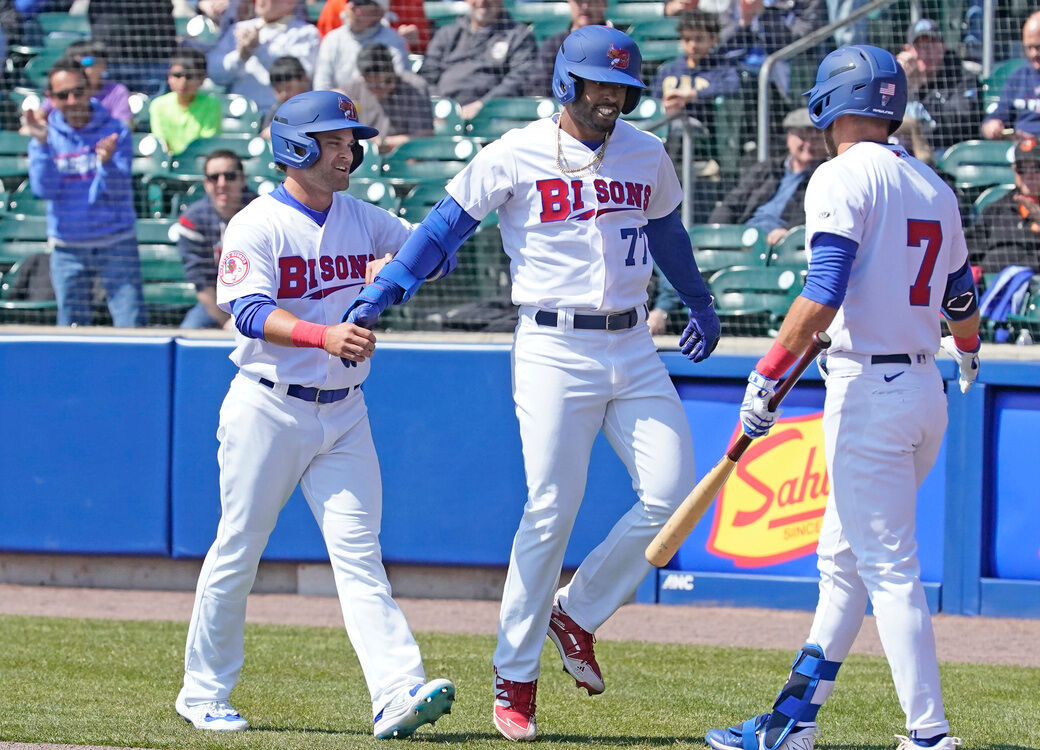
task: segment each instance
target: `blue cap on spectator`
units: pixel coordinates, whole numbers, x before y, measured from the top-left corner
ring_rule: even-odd
[[[926,18],[920,19],[911,26],[907,38],[907,43],[912,44],[919,38],[923,36],[928,36],[943,40],[943,36],[939,26],[934,20]]]
[[[92,56],[85,56],[78,59],[80,64],[85,67],[91,67],[94,63],[96,59]]]

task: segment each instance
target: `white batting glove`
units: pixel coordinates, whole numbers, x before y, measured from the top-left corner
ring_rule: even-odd
[[[753,370],[748,376],[748,384],[743,401],[741,405],[740,420],[744,433],[753,439],[766,434],[775,423],[782,410],[770,411],[767,405],[775,393],[778,380],[768,378],[760,374],[757,370]]]
[[[953,336],[942,337],[941,344],[942,348],[956,361],[959,367],[959,386],[962,393],[967,393],[978,376],[980,366],[979,353],[982,343],[973,351],[966,352],[959,349],[956,345]]]

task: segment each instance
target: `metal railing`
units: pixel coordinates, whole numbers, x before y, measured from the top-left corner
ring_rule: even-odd
[[[758,161],[766,161],[769,156],[769,88],[774,66],[779,62],[784,61],[818,44],[832,35],[834,31],[850,24],[868,15],[895,3],[900,0],[875,0],[852,12],[846,17],[822,27],[799,39],[767,57],[758,73],[758,107],[757,111]],[[920,16],[920,0],[911,0],[911,20],[916,21]],[[994,0],[986,0],[987,4],[991,4]]]

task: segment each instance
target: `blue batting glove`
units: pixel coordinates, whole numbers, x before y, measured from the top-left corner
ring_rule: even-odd
[[[364,287],[344,314],[341,322],[351,323],[370,330],[374,327],[379,315],[389,306],[403,299],[404,290],[394,282],[377,276],[372,283]],[[342,357],[341,360],[346,367],[353,367],[358,364]]]
[[[714,308],[714,298],[707,306],[696,311],[690,310],[689,321],[679,341],[681,353],[694,362],[699,362],[707,358],[715,349],[719,341],[721,333],[721,325]]]
[[[753,439],[765,435],[775,423],[782,410],[770,411],[768,407],[769,400],[773,397],[778,380],[765,377],[755,369],[748,376],[748,383],[740,412],[740,420],[744,433]]]

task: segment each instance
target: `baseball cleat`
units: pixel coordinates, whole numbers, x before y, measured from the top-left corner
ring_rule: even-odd
[[[495,698],[493,714],[494,723],[499,732],[510,741],[533,741],[536,735],[535,702],[537,680],[529,682],[520,682],[507,680],[498,676],[496,668],[495,679]]]
[[[433,724],[442,716],[450,713],[452,704],[455,699],[455,686],[447,679],[437,679],[424,684],[420,683],[407,691],[399,694],[378,713],[374,719],[374,736],[380,739],[404,738],[410,736],[421,726],[428,723]]]
[[[178,695],[175,704],[176,711],[184,720],[192,724],[195,728],[211,731],[240,731],[248,729],[249,725],[231,705],[228,701],[224,700],[206,702],[190,706],[186,704],[182,696]]]
[[[894,735],[899,742],[896,750],[919,750],[926,747],[930,750],[952,750],[962,744],[961,738],[953,737],[948,735],[937,741],[933,744],[920,744],[909,737],[901,735]]]
[[[711,729],[705,735],[705,742],[715,750],[743,750],[747,747],[754,747],[760,750],[813,750],[817,724],[813,723],[794,727],[775,748],[765,744],[765,727],[771,714],[763,714],[739,725],[725,729]],[[745,732],[754,732],[755,738],[747,738],[752,744],[748,744],[744,736]]]
[[[548,636],[558,649],[562,659],[564,671],[574,678],[578,687],[585,688],[590,696],[602,693],[606,690],[601,671],[595,657],[593,645],[595,641],[594,635],[580,627],[556,602],[552,609],[548,632]]]

